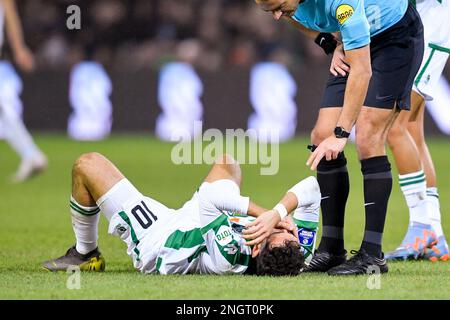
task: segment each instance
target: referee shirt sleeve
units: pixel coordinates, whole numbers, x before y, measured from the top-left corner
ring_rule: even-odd
[[[339,26],[345,51],[361,48],[369,44],[371,36],[370,31],[370,25],[366,15],[363,0],[335,0],[332,7],[332,15],[337,19]]]

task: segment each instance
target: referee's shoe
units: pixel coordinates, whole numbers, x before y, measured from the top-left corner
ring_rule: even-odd
[[[329,270],[328,269],[328,274],[333,276],[344,275],[361,275],[377,273],[379,274],[388,272],[388,266],[385,257],[380,258],[370,255],[363,249],[358,250],[360,251],[352,250],[351,253],[355,255],[344,263]]]
[[[326,272],[330,269],[334,267],[338,266],[346,262],[346,251],[339,255],[332,254],[328,252],[323,251],[323,252],[316,250],[312,259],[308,266],[305,268],[303,272]]]

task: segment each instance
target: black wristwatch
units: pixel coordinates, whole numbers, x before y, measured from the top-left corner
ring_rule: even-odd
[[[337,127],[334,129],[334,133],[337,139],[338,138],[348,138],[350,135],[350,133],[346,131],[345,130],[343,127]]]

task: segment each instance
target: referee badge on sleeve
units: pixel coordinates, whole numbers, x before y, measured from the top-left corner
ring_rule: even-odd
[[[345,4],[343,4],[338,7],[336,11],[336,17],[339,23],[342,25],[354,14],[354,9],[352,6]]]

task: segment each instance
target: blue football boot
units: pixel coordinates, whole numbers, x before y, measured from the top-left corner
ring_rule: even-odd
[[[401,245],[396,249],[392,252],[387,253],[385,257],[387,261],[396,261],[417,260],[423,258],[427,250],[435,245],[437,241],[435,234],[433,231],[431,226],[429,225],[414,222],[410,224],[407,232]]]

